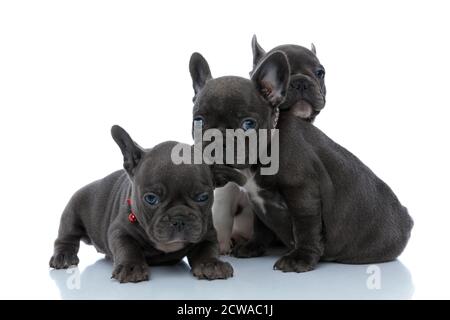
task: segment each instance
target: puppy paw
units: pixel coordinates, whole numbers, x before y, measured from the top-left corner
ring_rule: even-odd
[[[232,255],[239,258],[243,258],[258,257],[264,255],[265,251],[266,251],[264,246],[256,242],[250,241],[245,242],[247,243],[240,244],[236,244],[236,245],[232,250]]]
[[[148,267],[145,263],[138,264],[132,263],[127,264],[119,264],[115,266],[112,274],[111,278],[118,280],[121,283],[125,283],[130,282],[134,283],[149,280],[149,276]]]
[[[229,255],[233,246],[231,239],[230,241],[219,242],[219,247],[221,256],[222,255]]]
[[[317,259],[309,255],[305,254],[304,255],[294,252],[286,255],[280,258],[274,265],[274,270],[279,270],[283,272],[296,272],[298,273],[310,271],[314,269],[317,263]]]
[[[200,279],[214,280],[217,279],[226,279],[233,276],[233,268],[228,262],[224,262],[217,259],[213,259],[208,261],[203,262],[195,266],[192,270],[193,275]]]
[[[78,258],[76,253],[70,252],[58,252],[53,255],[50,260],[49,265],[51,268],[60,269],[66,269],[72,266],[76,266],[79,262],[79,258]]]

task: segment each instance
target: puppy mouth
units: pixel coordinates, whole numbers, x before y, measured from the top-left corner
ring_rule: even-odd
[[[303,118],[310,118],[312,115],[315,109],[313,107],[311,103],[304,99],[300,99],[302,100],[299,100],[290,108],[290,112],[295,116]]]
[[[190,242],[184,239],[173,239],[175,240],[171,240],[164,243],[165,244],[169,244],[167,245],[174,244],[182,243],[186,243]]]
[[[299,117],[306,120],[313,121],[316,116],[320,113],[323,108],[325,104],[325,97],[326,96],[322,95],[314,100],[314,103],[309,99],[303,97],[296,100],[287,110],[291,114],[294,116]]]
[[[153,236],[150,237],[152,243],[155,248],[166,253],[178,251],[183,249],[191,244],[193,244],[197,243],[201,240],[201,236],[195,239],[189,239],[186,237],[182,237],[176,236],[175,238],[163,239],[159,239],[153,235]]]
[[[203,236],[204,232],[204,226],[196,225],[198,226],[192,225],[188,226],[187,223],[182,227],[171,226],[163,222],[154,226],[147,232],[150,238],[154,239],[153,242],[163,245],[172,246],[199,242]]]
[[[167,253],[172,252],[178,251],[186,247],[189,243],[188,241],[176,240],[171,240],[173,241],[163,242],[159,242],[155,244],[155,247],[159,250]]]
[[[152,241],[153,242],[165,245],[185,244],[192,243],[196,243],[200,241],[203,235],[203,230],[199,230],[192,232],[188,232],[190,231],[176,233],[172,232],[165,234],[157,234],[153,233],[151,237]]]

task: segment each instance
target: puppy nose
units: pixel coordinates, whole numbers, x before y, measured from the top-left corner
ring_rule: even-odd
[[[185,225],[185,221],[180,216],[176,216],[171,218],[170,217],[170,222],[171,226],[177,230],[178,231],[182,231],[184,229]]]
[[[295,80],[291,80],[290,87],[294,89],[301,90],[303,91],[308,89],[308,87],[309,87],[307,82],[306,79],[293,79]]]

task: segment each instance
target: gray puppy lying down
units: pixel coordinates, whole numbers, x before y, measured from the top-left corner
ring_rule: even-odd
[[[187,256],[193,275],[201,279],[225,279],[233,275],[233,270],[230,264],[218,259],[219,252],[216,232],[212,223],[213,189],[232,181],[243,186],[246,178],[236,171],[226,166],[210,166],[203,164],[174,164],[171,160],[171,150],[178,142],[164,142],[151,149],[143,149],[134,142],[125,130],[118,126],[113,126],[111,132],[114,139],[121,149],[124,159],[124,169],[115,172],[82,188],[73,195],[62,215],[57,239],[54,244],[54,253],[50,261],[50,267],[60,269],[79,264],[77,255],[80,240],[90,244],[113,261],[113,278],[121,282],[137,282],[149,279],[148,265],[173,264]]]

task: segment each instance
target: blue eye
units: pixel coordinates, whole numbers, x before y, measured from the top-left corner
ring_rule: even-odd
[[[146,194],[144,197],[145,202],[146,202],[151,205],[156,205],[160,202],[160,198],[156,195],[152,193],[148,193],[150,194]]]
[[[209,198],[209,194],[206,192],[198,194],[194,197],[194,201],[199,202],[206,202]]]
[[[321,69],[320,69],[316,71],[316,76],[320,79],[324,78],[325,74],[325,70]]]
[[[194,127],[198,126],[199,127],[203,127],[204,125],[204,121],[203,117],[199,116],[195,117],[194,117],[193,121]]]
[[[242,122],[241,126],[244,131],[250,130],[251,129],[255,129],[256,127],[256,120],[252,119],[246,119]]]

